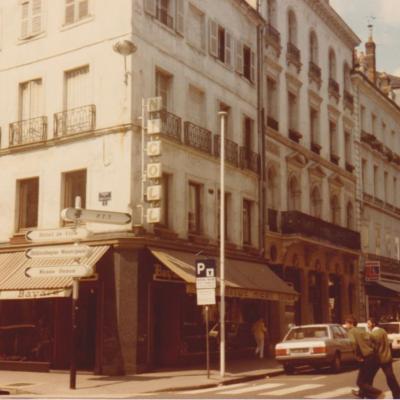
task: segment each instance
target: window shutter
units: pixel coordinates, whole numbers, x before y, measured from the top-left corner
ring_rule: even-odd
[[[175,29],[177,33],[183,36],[184,36],[184,0],[176,0],[176,25]]]
[[[209,22],[209,54],[215,57],[218,57],[218,26],[216,22],[210,19]]]
[[[21,37],[24,38],[28,36],[29,30],[29,8],[30,4],[28,1],[21,4]]]
[[[255,62],[256,64],[255,52],[253,51],[251,51],[251,58],[250,63],[251,61],[250,70],[250,81],[254,83],[255,81]]]
[[[32,7],[32,34],[37,34],[41,32],[42,9],[42,7],[41,0],[33,0]]]
[[[154,17],[156,17],[156,0],[144,0],[144,11],[149,14],[153,16]]]
[[[233,68],[234,63],[233,62],[233,39],[231,33],[226,30],[225,33],[225,64],[231,68]]]
[[[243,50],[243,44],[241,41],[237,40],[236,43],[236,72],[237,72],[242,75],[244,70]]]
[[[79,19],[81,19],[87,17],[89,14],[89,1],[87,0],[80,0],[79,5]]]
[[[74,22],[75,18],[75,7],[74,0],[66,0],[65,20],[65,24],[70,24]]]

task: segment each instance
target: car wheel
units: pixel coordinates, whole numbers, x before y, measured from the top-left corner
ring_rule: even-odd
[[[336,373],[341,371],[342,365],[340,353],[336,353],[333,360],[332,359],[331,366],[332,372]]]
[[[292,365],[288,364],[284,364],[283,366],[284,372],[288,375],[290,375],[294,374],[294,367]]]

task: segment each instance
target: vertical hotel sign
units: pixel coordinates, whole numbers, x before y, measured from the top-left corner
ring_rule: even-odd
[[[366,261],[365,262],[365,270],[364,268],[365,276],[365,281],[368,282],[375,282],[380,280],[380,276],[381,268],[380,261],[372,261],[368,260]]]

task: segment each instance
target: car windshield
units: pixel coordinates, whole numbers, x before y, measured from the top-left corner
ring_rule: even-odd
[[[381,326],[388,334],[396,334],[400,333],[400,324],[395,323],[397,324],[382,323]]]
[[[322,327],[316,326],[314,327],[298,327],[292,328],[290,332],[288,334],[285,340],[289,340],[316,338],[324,338],[328,337],[328,331],[326,327]]]

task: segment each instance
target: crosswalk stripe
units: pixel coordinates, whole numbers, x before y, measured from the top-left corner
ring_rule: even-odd
[[[311,389],[315,389],[324,385],[318,384],[305,384],[301,385],[288,387],[281,389],[261,393],[258,395],[269,395],[278,396],[290,394]]]
[[[337,389],[334,390],[321,393],[313,395],[307,396],[304,398],[315,399],[321,399],[332,398],[340,396],[347,394],[351,394],[351,390],[355,388],[353,387],[345,387]]]
[[[281,386],[284,384],[282,383],[267,383],[269,384],[257,385],[247,386],[247,387],[234,390],[230,390],[219,392],[217,393],[223,395],[227,394],[229,395],[240,394],[257,391],[259,390],[270,389]]]
[[[216,391],[223,389],[226,389],[226,387],[215,386],[210,388],[197,389],[179,392],[182,394],[195,394],[211,392]],[[246,386],[244,385],[248,385],[248,383],[241,383],[237,384],[229,385],[230,389],[231,388],[237,387],[235,388]]]

